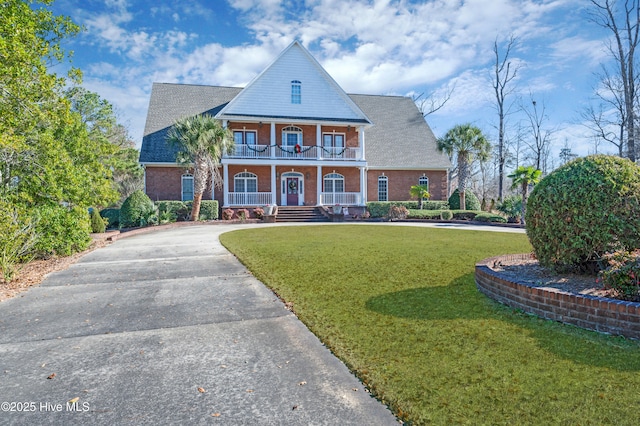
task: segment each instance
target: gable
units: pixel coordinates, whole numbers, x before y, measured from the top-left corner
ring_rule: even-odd
[[[277,59],[251,82],[218,114],[217,118],[234,120],[240,117],[308,119],[323,121],[340,121],[356,123],[370,124],[369,120],[363,112],[328,74],[303,46],[296,41],[283,51]],[[292,103],[292,84],[299,84],[300,88],[300,103]]]

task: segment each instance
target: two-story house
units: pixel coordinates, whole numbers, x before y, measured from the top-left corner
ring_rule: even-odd
[[[189,170],[178,166],[175,160],[175,150],[167,145],[166,138],[169,129],[179,118],[206,113],[216,116],[232,132],[235,140],[235,152],[221,159],[222,188],[209,189],[204,198],[216,198],[223,208],[253,207],[274,204],[282,206],[334,206],[364,206],[367,201],[391,201],[408,200],[410,186],[418,184],[428,185],[432,200],[446,200],[450,159],[437,151],[435,137],[411,98],[398,96],[348,95],[299,42],[294,42],[244,88],[157,83],[153,85],[141,151],[140,160],[145,169],[145,191],[152,200],[189,200],[193,194],[193,178]]]

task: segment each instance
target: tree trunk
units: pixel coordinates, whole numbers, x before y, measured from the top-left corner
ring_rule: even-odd
[[[526,211],[526,207],[528,195],[528,183],[523,183],[522,190],[522,197],[521,218],[521,223],[522,225],[526,225],[525,219]]]
[[[194,171],[193,175],[194,187],[194,196],[191,215],[191,221],[197,221],[199,217],[201,202],[205,189],[206,189],[207,179],[209,175],[209,169],[208,164],[205,158],[201,156],[197,156],[194,160]]]
[[[468,156],[464,153],[459,153],[458,158],[458,166],[459,170],[458,179],[458,185],[460,205],[460,210],[466,210],[466,199],[465,197],[466,187],[469,171]]]
[[[196,222],[194,221],[198,221],[199,217],[200,209],[202,198],[203,193],[194,193],[194,195],[190,220]]]

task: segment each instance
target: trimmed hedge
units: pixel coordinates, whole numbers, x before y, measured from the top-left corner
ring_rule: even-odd
[[[117,228],[119,227],[120,209],[116,208],[107,208],[100,211],[100,216],[108,221],[106,225],[107,229]]]
[[[199,220],[217,220],[219,216],[219,205],[217,200],[203,200],[201,203],[200,213]],[[191,207],[190,203],[188,207]]]
[[[124,201],[120,209],[120,227],[123,228],[145,226],[149,224],[157,212],[156,207],[149,197],[141,190],[136,190]]]
[[[413,209],[409,210],[408,218],[413,219],[440,219],[442,210],[427,210]]]
[[[475,218],[480,212],[480,211],[458,210],[451,210],[453,214],[453,219],[456,220],[465,220],[470,221],[475,220]]]
[[[92,233],[101,233],[105,232],[106,228],[105,222],[100,214],[97,209],[93,208],[90,213],[91,229]]]
[[[168,200],[164,201],[156,201],[156,207],[157,205],[159,215],[175,215],[178,221],[187,221],[190,217],[192,206],[192,201],[187,201]],[[202,200],[200,210],[199,220],[217,220],[219,216],[219,205],[217,200]]]
[[[477,197],[471,190],[467,189],[465,192],[465,206],[466,210],[477,211],[481,211],[481,204]],[[460,210],[460,205],[459,192],[457,188],[449,198],[448,202],[450,210]]]
[[[507,219],[502,216],[499,215],[486,212],[481,212],[476,215],[474,219],[476,221],[482,222],[501,223],[507,223]]]
[[[367,208],[372,218],[387,217],[389,213],[389,209],[391,205],[402,206],[409,210],[418,210],[418,201],[389,201],[385,202],[367,202]],[[445,210],[449,208],[449,204],[445,201],[423,201],[423,210]]]
[[[165,201],[156,201],[155,204],[158,209],[159,216],[175,216],[176,220],[181,221],[185,221],[189,219],[191,209],[190,202],[186,202],[174,200],[169,200]]]
[[[560,271],[596,272],[600,268],[599,263],[606,253],[616,251],[629,251],[640,248],[640,167],[629,160],[607,155],[593,155],[574,160],[555,170],[535,186],[528,200],[526,215],[526,230],[536,256],[541,265]]]

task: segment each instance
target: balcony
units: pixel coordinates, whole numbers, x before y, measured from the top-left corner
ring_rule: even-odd
[[[301,146],[298,151],[293,147],[283,147],[279,145],[258,145],[236,144],[234,153],[228,154],[224,154],[222,158],[245,159],[266,159],[289,160],[319,160],[342,161],[355,161],[362,160],[362,148],[327,148],[319,146]]]

